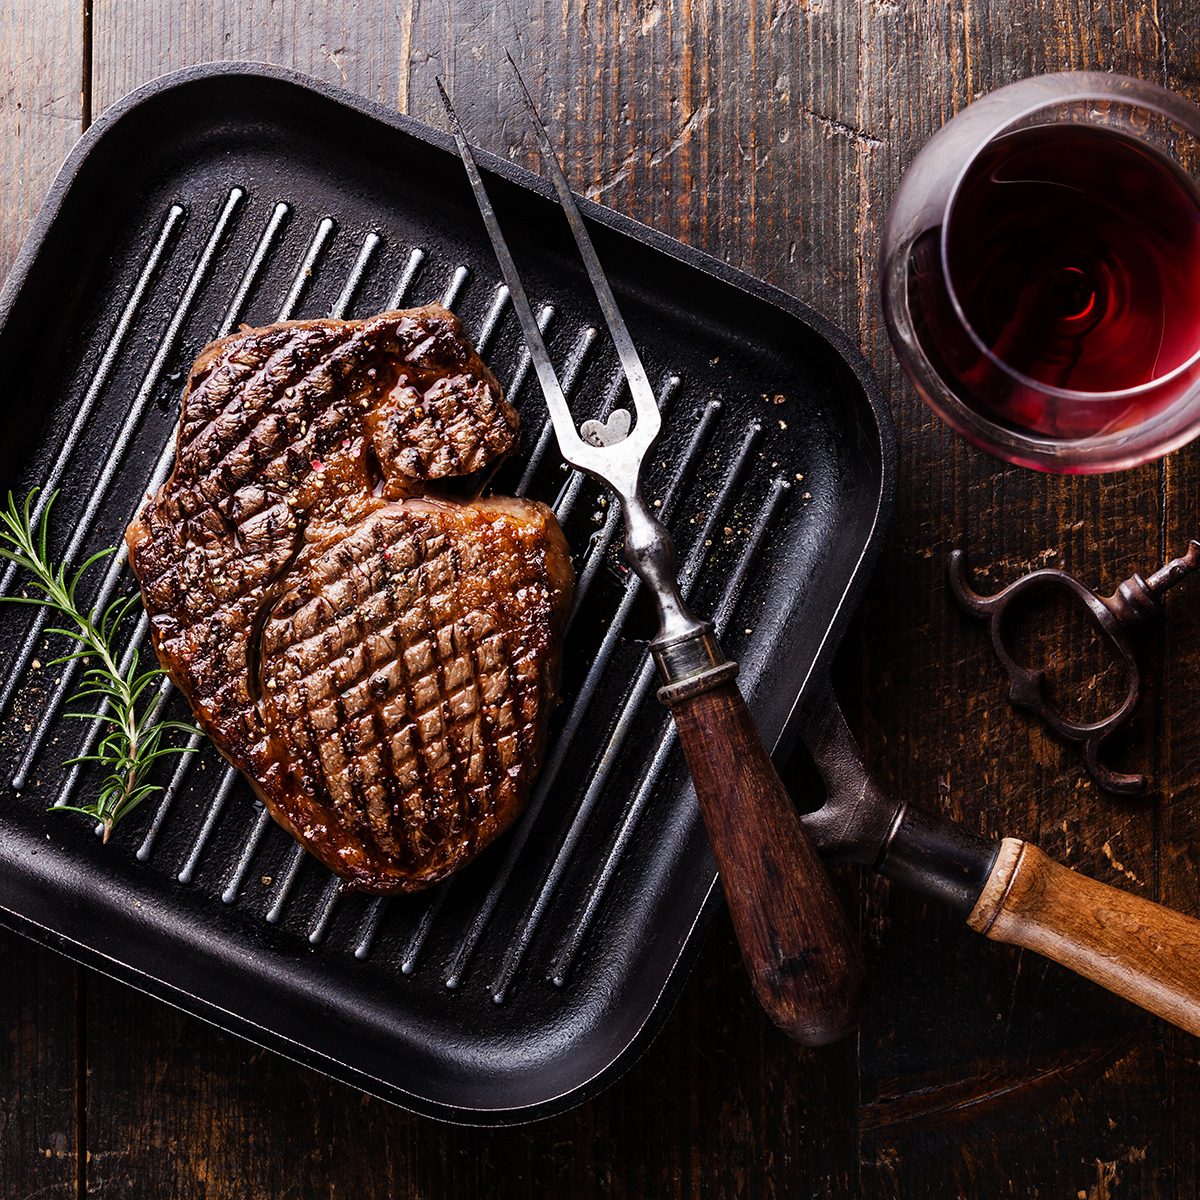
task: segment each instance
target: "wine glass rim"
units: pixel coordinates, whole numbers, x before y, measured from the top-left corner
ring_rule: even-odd
[[[1200,342],[1191,356],[1163,375],[1129,388],[1106,391],[1082,391],[1049,385],[1017,370],[995,354],[979,335],[962,307],[949,267],[949,228],[952,211],[967,176],[984,150],[1015,126],[1040,110],[1073,100],[1106,100],[1157,113],[1181,126],[1200,144],[1200,109],[1185,98],[1148,80],[1106,72],[1060,72],[1053,75],[1029,78],[1010,85],[1013,89],[1035,80],[1058,79],[1086,84],[1077,90],[1066,90],[1041,97],[1006,120],[979,142],[960,169],[948,194],[941,222],[940,241],[941,270],[948,297],[959,322],[979,351],[1000,370],[1018,383],[1043,395],[1065,400],[1107,403],[1135,398],[1160,387],[1192,369],[1200,362]],[[1115,92],[1115,85],[1130,84],[1139,95],[1133,96]]]

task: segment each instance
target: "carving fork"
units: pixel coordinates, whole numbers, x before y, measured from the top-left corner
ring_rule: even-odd
[[[777,773],[736,682],[737,664],[723,656],[710,624],[690,613],[679,592],[675,548],[671,535],[646,504],[640,488],[641,466],[660,432],[661,416],[642,362],[622,318],[572,194],[520,73],[509,56],[531,123],[627,378],[636,420],[622,407],[612,412],[606,422],[586,421],[578,431],[463,130],[440,78],[438,85],[470,183],[522,328],[564,460],[606,484],[618,498],[625,522],[625,557],[656,599],[660,628],[650,646],[662,680],[659,698],[672,712],[701,807],[745,964],[760,1003],[778,1027],[800,1042],[816,1046],[846,1035],[856,1023],[863,968],[859,947],[822,864]]]

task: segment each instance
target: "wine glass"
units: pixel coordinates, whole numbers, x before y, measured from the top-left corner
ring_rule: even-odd
[[[1200,197],[1190,172],[1200,160],[1200,108],[1147,81],[1100,73],[1074,71],[1031,78],[1000,89],[965,108],[926,144],[908,170],[891,204],[884,236],[881,279],[884,316],[898,357],[930,407],[974,444],[1008,461],[1046,471],[1080,473],[1126,469],[1164,455],[1200,433]]]

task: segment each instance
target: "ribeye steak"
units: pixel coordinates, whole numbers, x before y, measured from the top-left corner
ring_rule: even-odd
[[[521,813],[539,765],[558,686],[560,648],[574,579],[565,540],[549,508],[510,498],[468,499],[517,440],[518,418],[450,312],[434,305],[359,321],[312,320],[244,330],[206,347],[191,372],[182,404],[175,469],[127,531],[130,560],[142,587],[158,657],[219,749],[250,781],[276,820],[335,872],[360,889],[384,893],[426,887],[470,860]]]

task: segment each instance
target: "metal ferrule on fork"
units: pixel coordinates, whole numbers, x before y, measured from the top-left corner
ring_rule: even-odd
[[[739,669],[737,662],[725,658],[708,623],[702,623],[697,632],[672,640],[656,639],[650,647],[664,685],[657,692],[658,699],[669,707],[689,698],[711,690],[735,678]]]

